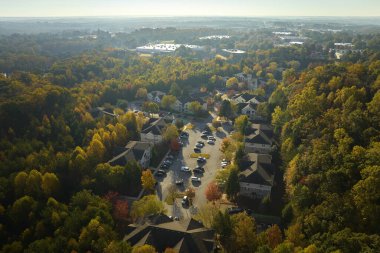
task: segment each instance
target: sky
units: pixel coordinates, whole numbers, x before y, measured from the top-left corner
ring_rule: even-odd
[[[243,16],[249,17],[254,16],[380,16],[380,0],[0,0],[0,17],[44,17],[89,16],[124,16],[128,17],[143,16]]]

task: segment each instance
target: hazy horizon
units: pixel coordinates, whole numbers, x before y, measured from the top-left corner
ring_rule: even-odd
[[[15,0],[11,1],[4,1],[0,13],[0,17],[7,18],[42,18],[46,17],[50,18],[73,17],[122,17],[126,18],[141,17],[379,17],[380,1],[372,0],[365,0],[361,1],[353,0],[322,0],[318,1],[298,0],[289,0],[285,1],[275,0],[237,0],[233,1],[223,0],[210,0],[206,1],[196,0],[189,2],[177,0],[164,0],[160,1],[144,0],[131,0],[127,2],[120,0],[83,0],[79,1],[73,0],[60,1],[54,0],[34,0],[32,6],[29,0]]]

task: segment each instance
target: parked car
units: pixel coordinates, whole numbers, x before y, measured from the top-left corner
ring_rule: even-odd
[[[158,170],[155,175],[158,176],[163,176],[167,174],[161,170]]]
[[[175,184],[178,185],[182,185],[184,183],[183,179],[179,179],[175,181]]]
[[[201,182],[201,179],[198,177],[192,176],[191,179],[191,181],[196,182]]]
[[[188,205],[189,203],[189,201],[188,196],[185,196],[183,197],[181,203],[182,201],[182,205]]]
[[[203,172],[205,171],[203,171],[198,168],[194,168],[193,171],[195,175],[195,173],[202,174]]]
[[[204,145],[199,143],[198,143],[194,146],[198,148],[203,148]]]
[[[168,169],[169,167],[169,165],[165,164],[163,164],[159,167],[162,169]]]
[[[202,170],[200,171],[205,172],[205,169],[203,167],[199,166],[198,166],[193,169],[195,169]]]
[[[240,213],[244,211],[242,208],[236,207],[230,207],[232,208],[228,208],[227,211],[230,215],[233,214],[235,214]]]
[[[196,153],[201,153],[201,149],[196,147],[194,149],[195,154]]]
[[[208,138],[208,134],[205,133],[201,135],[201,138],[206,139]]]
[[[180,170],[184,172],[190,172],[190,171],[189,167],[185,166],[182,166]]]
[[[213,140],[208,140],[207,143],[211,145],[214,145],[215,143],[215,141]]]
[[[197,162],[201,163],[205,163],[206,162],[206,158],[202,157],[198,157],[197,160]]]
[[[197,143],[202,144],[200,145],[205,145],[204,141],[197,141]]]
[[[206,137],[208,138],[206,139],[216,141],[216,138],[213,136],[211,135]]]
[[[160,169],[156,172],[166,174],[166,171],[161,169]]]

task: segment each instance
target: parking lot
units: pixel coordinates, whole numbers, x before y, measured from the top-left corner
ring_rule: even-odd
[[[164,201],[168,195],[170,190],[175,186],[178,191],[183,192],[190,187],[194,188],[195,192],[195,196],[192,207],[183,207],[180,198],[176,199],[174,205],[167,205],[168,214],[178,218],[190,216],[192,214],[196,213],[197,207],[201,206],[207,202],[204,192],[209,183],[214,180],[217,171],[220,166],[221,153],[219,150],[221,140],[227,135],[223,132],[219,132],[211,134],[216,138],[215,144],[208,144],[206,139],[201,139],[201,132],[206,128],[207,123],[211,123],[211,116],[206,122],[192,122],[194,128],[185,132],[189,133],[189,138],[182,138],[184,144],[183,147],[179,153],[174,159],[173,163],[167,171],[166,176],[156,177],[159,183],[157,187],[157,193],[160,199]],[[202,149],[202,153],[209,154],[210,158],[202,166],[205,170],[204,174],[198,173],[194,174],[192,170],[197,166],[197,158],[191,158],[190,154],[194,153],[194,148],[197,142],[198,141],[204,141],[205,145]],[[190,180],[193,175],[200,178],[200,182],[194,182]],[[187,166],[190,168],[190,172],[181,171],[181,166]],[[176,185],[175,181],[183,179],[183,185]]]

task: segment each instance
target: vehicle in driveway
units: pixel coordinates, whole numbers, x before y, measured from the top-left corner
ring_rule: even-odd
[[[201,182],[201,179],[198,177],[192,176],[191,179],[191,181],[196,182]]]
[[[190,172],[190,171],[189,167],[185,166],[182,166],[180,170],[184,172]]]
[[[184,181],[183,179],[179,179],[175,181],[175,184],[178,185],[183,185]]]
[[[197,147],[195,147],[194,150],[195,153],[201,153],[201,149]]]

